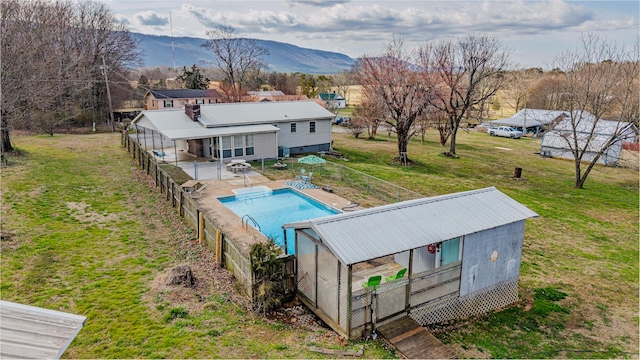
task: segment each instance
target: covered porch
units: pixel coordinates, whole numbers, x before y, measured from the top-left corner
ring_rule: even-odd
[[[295,229],[298,286],[298,297],[333,329],[347,338],[357,338],[390,321],[407,315],[422,325],[483,313],[516,302],[522,241],[524,236],[524,220],[536,214],[494,188],[471,191],[415,200],[283,225]],[[458,219],[468,213],[472,208],[474,219],[461,223]],[[490,271],[482,272],[483,268],[491,267]]]

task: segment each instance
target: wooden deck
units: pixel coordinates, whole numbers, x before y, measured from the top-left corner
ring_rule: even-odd
[[[407,316],[401,318],[381,326],[377,328],[377,332],[390,342],[402,355],[409,359],[453,359],[457,358],[456,354],[432,334],[413,320]]]

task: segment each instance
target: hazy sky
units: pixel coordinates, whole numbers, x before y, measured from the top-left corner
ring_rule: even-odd
[[[640,1],[565,1],[561,0],[539,1],[441,1],[419,0],[408,1],[338,0],[278,0],[246,1],[199,0],[183,1],[149,0],[101,0],[108,5],[122,22],[133,32],[162,35],[184,36],[206,38],[206,31],[220,24],[233,26],[242,36],[290,43],[302,47],[339,52],[355,58],[364,54],[375,55],[395,36],[403,39],[410,47],[428,39],[460,36],[471,32],[496,35],[513,51],[513,60],[523,65],[548,68],[554,57],[564,50],[576,48],[581,34],[589,32],[605,35],[608,39],[629,44],[635,42],[639,32]]]

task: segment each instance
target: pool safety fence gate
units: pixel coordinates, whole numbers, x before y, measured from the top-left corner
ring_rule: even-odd
[[[179,184],[175,183],[150,152],[144,150],[143,146],[125,132],[122,132],[121,144],[131,155],[145,173],[154,180],[155,185],[163,196],[177,211],[184,220],[197,231],[199,241],[203,242],[215,253],[218,263],[231,271],[250,297],[253,299],[253,276],[249,253],[245,251],[231,239],[225,236],[220,227],[216,224],[216,220],[211,218],[203,211],[199,207],[196,201],[191,198],[182,188]],[[295,267],[295,260],[293,256],[284,258],[282,270],[284,279],[285,294],[295,291],[295,279],[294,275]]]
[[[305,168],[306,172],[313,172],[312,183],[321,187],[332,183],[339,184],[344,184],[352,188],[359,190],[364,194],[368,194],[386,204],[421,198],[425,196],[418,193],[376,177],[366,174],[362,172],[334,162],[326,161],[325,163],[312,165],[299,163],[297,158],[287,158],[283,159],[262,159],[260,172],[264,175],[274,178],[282,178],[285,173],[287,178],[294,178],[301,174],[301,170]],[[277,163],[283,163],[287,164],[286,168],[278,167],[273,166]]]

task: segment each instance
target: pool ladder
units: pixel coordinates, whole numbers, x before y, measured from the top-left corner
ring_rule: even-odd
[[[245,214],[242,218],[242,225],[245,230],[248,230],[249,221],[251,221],[253,226],[256,227],[260,232],[261,230],[261,229],[259,225],[255,219],[249,215],[247,214]]]

